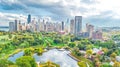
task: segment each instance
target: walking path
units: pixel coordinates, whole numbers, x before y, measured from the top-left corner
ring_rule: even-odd
[[[76,58],[69,53],[68,55],[67,53],[67,55],[78,62],[80,61],[80,60]]]

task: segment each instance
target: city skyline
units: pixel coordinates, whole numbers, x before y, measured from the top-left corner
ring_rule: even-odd
[[[34,17],[32,18],[40,18],[44,17],[48,18],[52,21],[62,21],[67,22],[68,17],[70,19],[75,17],[73,16],[82,16],[83,18],[83,26],[85,26],[85,24],[89,22],[95,26],[99,27],[103,26],[102,27],[110,26],[112,27],[116,26],[120,26],[120,22],[119,24],[120,18],[120,11],[119,6],[120,8],[119,2],[120,2],[119,0],[113,1],[115,0],[103,0],[105,1],[97,0],[74,0],[76,1],[68,0],[46,0],[48,1],[40,0],[24,0],[26,1],[20,0],[21,1],[15,0],[0,0],[0,26],[4,26],[6,25],[8,26],[10,21],[11,22],[15,20],[15,19],[19,19],[25,22],[27,22],[27,20],[26,19],[28,14],[30,14]]]

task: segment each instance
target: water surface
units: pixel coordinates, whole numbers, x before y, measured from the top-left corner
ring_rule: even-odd
[[[39,56],[36,54],[33,55],[34,59],[35,57],[36,62],[45,62],[49,60],[60,65],[60,67],[78,67],[77,62],[78,61],[76,61],[67,55],[68,53],[69,55],[69,51],[60,51],[56,49],[51,49],[53,50],[50,50],[44,53],[40,56]],[[15,62],[15,60],[23,55],[23,52],[19,52],[19,53],[14,55],[14,56],[9,57],[9,61],[10,60],[14,62]]]

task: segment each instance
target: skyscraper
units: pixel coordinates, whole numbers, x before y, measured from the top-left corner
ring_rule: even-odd
[[[64,31],[64,22],[62,20],[62,31]]]
[[[22,31],[22,27],[21,22],[19,19],[18,27],[18,31]]]
[[[29,14],[27,19],[28,25],[31,21],[31,15]]]
[[[73,34],[74,34],[74,28],[75,24],[73,19],[71,19],[70,22],[70,33]]]
[[[9,22],[9,30],[10,32],[14,32],[15,31],[15,27],[14,22]]]
[[[94,32],[93,33],[92,39],[97,40],[102,40],[103,39],[102,34],[103,36],[102,31],[96,31]]]
[[[15,20],[15,31],[18,31],[18,20]]]
[[[94,26],[92,25],[87,23],[86,26],[86,30],[89,34],[89,38],[91,38],[94,30]]]
[[[82,30],[82,16],[75,16],[75,28],[74,33],[77,37],[79,34],[80,32],[81,34]]]

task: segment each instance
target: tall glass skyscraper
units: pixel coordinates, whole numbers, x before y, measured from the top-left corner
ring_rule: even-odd
[[[27,19],[28,25],[31,21],[31,15],[29,14]]]
[[[15,20],[15,31],[18,31],[18,20]]]
[[[9,30],[10,32],[14,32],[15,30],[15,26],[14,22],[9,22]]]
[[[82,16],[75,16],[75,27],[74,30],[75,28],[74,33],[77,37],[82,31]]]
[[[64,22],[62,20],[62,31],[64,31]]]

